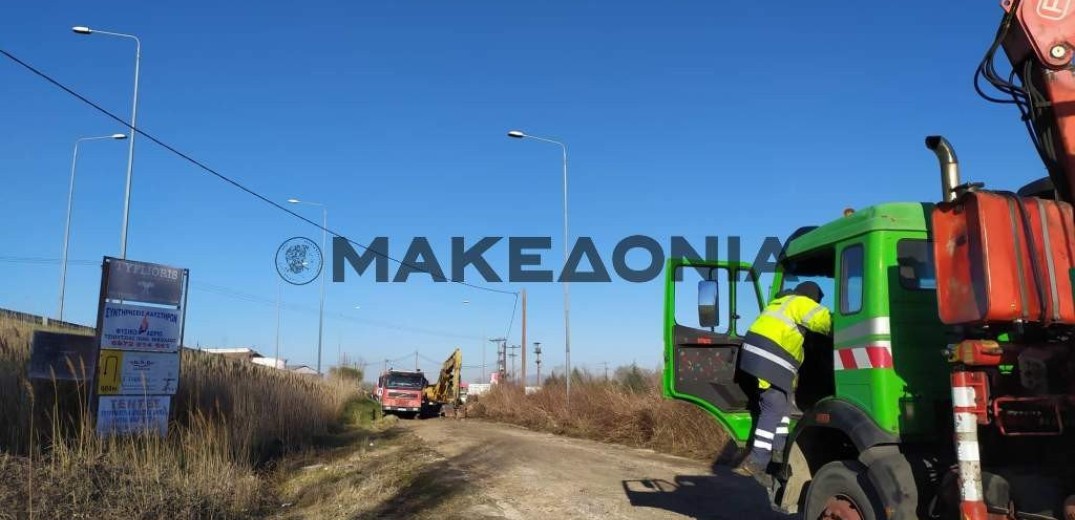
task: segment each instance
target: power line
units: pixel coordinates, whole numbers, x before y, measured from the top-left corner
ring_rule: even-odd
[[[377,255],[418,272],[430,274],[436,279],[436,274],[394,258],[385,253],[373,250],[362,244],[356,242],[294,212],[265,196],[251,189],[219,172],[151,135],[133,126],[127,122],[36,68],[1,48],[0,53],[26,69],[126,127],[185,160],[208,173],[250,195],[302,221],[336,237],[342,238],[350,244],[360,247]],[[463,281],[444,278],[443,280],[480,290],[518,296],[517,292],[503,290],[480,286]]]
[[[9,59],[117,122],[185,160],[206,172],[273,207],[322,231],[343,239],[348,243],[358,247],[417,272],[424,272],[437,279],[437,275],[419,267],[397,259],[361,244],[297,213],[234,180],[136,127],[41,71],[0,47],[0,52]],[[518,291],[509,291],[480,286],[460,280],[451,280],[441,277],[446,281],[479,290],[500,294],[509,294],[514,296],[513,308],[506,335],[510,336],[518,304],[519,295]]]

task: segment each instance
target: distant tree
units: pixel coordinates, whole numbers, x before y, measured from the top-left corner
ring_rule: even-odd
[[[586,380],[590,379],[589,374],[585,374],[577,368],[572,368],[572,383],[582,383],[586,382]]]
[[[636,363],[632,363],[630,366],[620,367],[616,369],[617,382],[630,391],[637,393],[644,393],[650,389],[650,380],[653,375],[647,375],[638,367]]]
[[[365,374],[361,368],[349,366],[338,366],[336,367],[331,367],[329,371],[330,378],[339,380],[350,381],[358,384],[362,383]]]
[[[566,380],[563,376],[559,374],[554,373],[550,375],[545,377],[543,382],[543,386],[562,386],[566,384]]]

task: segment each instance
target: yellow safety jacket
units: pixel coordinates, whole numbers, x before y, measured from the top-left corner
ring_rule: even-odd
[[[745,336],[740,358],[740,369],[759,378],[759,388],[765,389],[772,385],[789,392],[793,390],[795,378],[804,358],[803,344],[806,330],[828,335],[832,330],[831,315],[828,308],[804,296],[792,294],[773,299],[751,326]]]

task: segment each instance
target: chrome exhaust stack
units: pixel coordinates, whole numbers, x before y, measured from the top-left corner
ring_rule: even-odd
[[[939,162],[941,173],[942,195],[942,201],[949,202],[954,201],[957,195],[956,189],[960,186],[960,175],[958,161],[954,151],[949,142],[943,136],[935,135],[933,136],[927,136],[925,140],[926,147],[935,153]]]

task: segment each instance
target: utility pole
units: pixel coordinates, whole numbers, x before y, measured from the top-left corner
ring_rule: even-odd
[[[501,342],[498,346],[498,371],[501,382],[505,382],[507,370],[506,365],[506,342]]]
[[[417,349],[414,354],[415,354],[415,369],[416,371],[419,370],[419,362],[418,355],[419,353]]]
[[[607,361],[602,363],[604,367],[604,378],[607,382],[608,380],[608,363]]]
[[[526,333],[527,319],[526,292],[525,287],[522,291],[522,334],[521,343],[522,347],[521,352],[521,375],[524,388],[527,384],[526,371],[527,373],[526,354],[527,335]]]
[[[518,345],[507,347],[514,351],[508,354],[511,359],[511,375],[510,377],[513,382],[516,381],[517,375],[515,368],[515,358],[518,354],[514,352],[515,349],[519,349],[521,347]],[[525,381],[523,381],[523,386],[525,386]]]
[[[503,382],[506,369],[505,364],[504,353],[502,344],[507,338],[491,338],[489,341],[497,345],[497,371],[500,379],[499,382]]]
[[[541,371],[541,353],[540,342],[534,342],[534,352],[536,357],[535,360],[537,372],[537,379],[536,386],[542,386]]]

